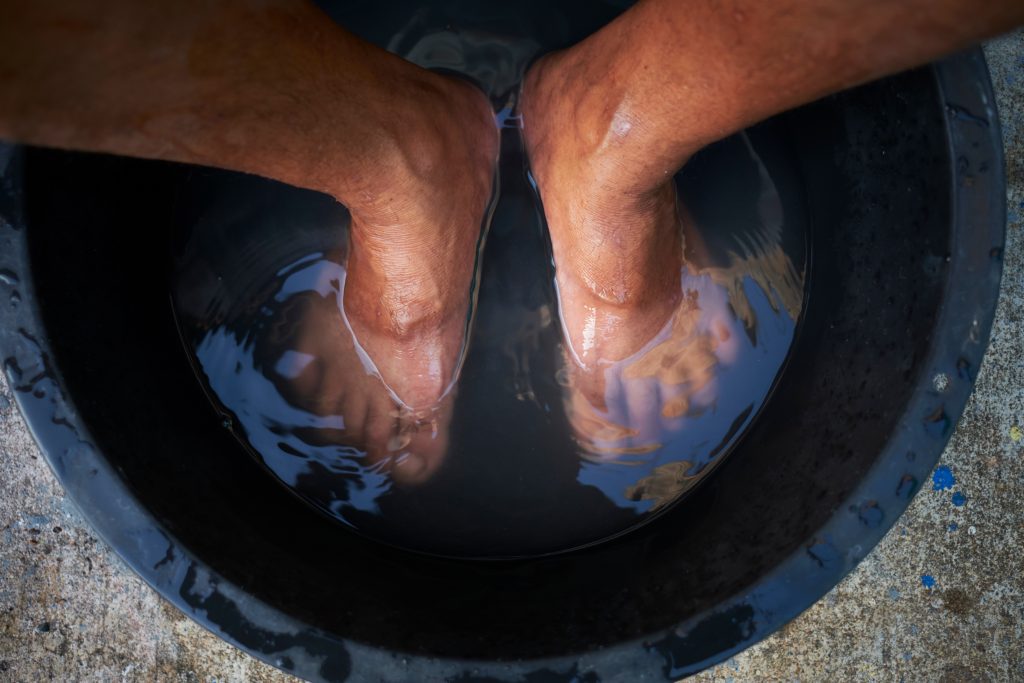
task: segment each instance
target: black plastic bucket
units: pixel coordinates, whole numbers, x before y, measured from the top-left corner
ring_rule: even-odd
[[[984,352],[998,292],[1004,231],[1003,161],[991,87],[980,50],[812,104],[781,117],[803,174],[813,243],[805,317],[790,363],[765,410],[733,454],[697,492],[653,523],[615,540],[577,552],[533,560],[483,563],[418,556],[362,539],[310,510],[266,475],[222,426],[199,387],[177,334],[169,301],[167,246],[174,189],[188,167],[110,157],[0,146],[0,357],[25,417],[59,479],[99,534],[156,590],[194,619],[253,655],[297,675],[314,680],[604,681],[671,680],[707,667],[760,640],[821,597],[862,559],[894,523],[929,474],[963,410]]]

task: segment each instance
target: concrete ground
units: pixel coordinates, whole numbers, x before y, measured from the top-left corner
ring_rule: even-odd
[[[1002,292],[989,350],[972,399],[941,461],[956,481],[950,490],[923,489],[890,533],[858,569],[819,602],[772,637],[698,677],[697,681],[855,680],[906,681],[1024,681],[1024,581],[1020,545],[1024,537],[1024,157],[1024,29],[986,45],[1002,121],[1007,160],[1009,221]],[[5,383],[0,378],[0,681],[295,681],[226,644],[187,619],[136,578],[91,531],[55,481],[24,426]]]

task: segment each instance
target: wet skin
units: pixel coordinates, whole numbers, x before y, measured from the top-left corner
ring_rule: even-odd
[[[477,243],[490,195],[499,139],[487,98],[465,83],[425,71],[353,36],[305,0],[182,1],[174,9],[128,0],[108,2],[101,17],[88,4],[59,0],[45,3],[8,3],[0,34],[0,137],[33,144],[211,165],[261,175],[332,195],[353,215],[347,283],[342,303],[353,335],[338,335],[329,308],[310,304],[309,333],[294,342],[317,353],[322,362],[295,381],[295,401],[334,401],[356,416],[349,439],[362,439],[371,453],[380,453],[385,433],[383,395],[408,412],[433,411],[448,398],[464,345]],[[550,230],[571,372],[578,438],[600,439],[587,407],[631,425],[679,411],[697,387],[703,387],[724,343],[711,332],[692,334],[694,312],[678,287],[683,254],[672,176],[697,149],[764,118],[843,88],[913,66],[1024,22],[1024,5],[1017,0],[874,0],[866,4],[832,0],[735,0],[723,3],[642,0],[607,26],[571,49],[543,58],[527,74],[521,107],[526,145]],[[608,410],[609,397],[629,370],[623,364],[664,328],[675,341],[673,354],[660,353],[674,373],[644,371],[658,383],[627,397],[614,416]],[[352,359],[357,342],[378,370],[366,380]],[[341,390],[334,385],[350,372],[355,379]]]

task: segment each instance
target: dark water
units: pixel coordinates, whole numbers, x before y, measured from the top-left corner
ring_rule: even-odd
[[[347,212],[331,198],[253,177],[214,171],[197,172],[178,210],[181,229],[175,240],[176,284],[174,298],[182,335],[215,407],[235,434],[269,470],[307,502],[364,534],[396,545],[437,554],[484,557],[528,556],[570,549],[628,531],[680,498],[726,457],[752,423],[786,360],[802,306],[806,251],[802,192],[782,125],[772,121],[701,151],[676,179],[685,212],[687,268],[679,276],[685,299],[673,321],[638,354],[608,369],[609,403],[596,409],[580,399],[572,386],[553,282],[554,273],[540,206],[530,185],[511,108],[522,71],[533,55],[574,39],[584,24],[565,21],[561,32],[535,22],[541,6],[515,15],[521,26],[487,15],[466,21],[474,30],[455,30],[450,14],[429,7],[412,13],[403,28],[372,34],[387,21],[371,14],[331,12],[348,26],[381,43],[425,66],[460,71],[476,79],[490,93],[503,128],[500,194],[484,250],[471,341],[448,415],[438,427],[447,431],[447,447],[433,476],[419,485],[400,485],[388,474],[388,461],[369,457],[363,445],[345,437],[345,414],[315,414],[289,388],[289,380],[316,358],[295,343],[296,331],[310,315],[334,316],[340,340],[348,334],[340,304],[347,248]],[[663,397],[643,416],[630,409],[630,395]],[[599,26],[616,8],[596,3],[584,16]]]

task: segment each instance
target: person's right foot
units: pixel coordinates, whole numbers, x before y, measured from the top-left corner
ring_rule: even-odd
[[[599,362],[620,360],[634,354],[663,327],[679,302],[682,246],[680,225],[671,173],[655,186],[640,185],[629,162],[632,151],[628,149],[633,122],[608,109],[602,98],[608,94],[601,85],[581,78],[573,52],[554,53],[538,62],[527,75],[520,108],[528,160],[542,200],[553,249],[561,311],[574,360],[585,370]]]
[[[396,137],[399,149],[363,164],[366,168],[346,169],[366,177],[366,188],[349,206],[352,218],[344,307],[356,339],[378,370],[383,381],[405,406],[412,411],[427,410],[444,397],[454,381],[465,344],[478,243],[492,193],[499,137],[492,109],[484,94],[467,83],[423,71],[409,98],[419,103],[412,122],[405,122]]]
[[[499,136],[488,98],[469,84],[403,65],[404,76],[392,85],[402,90],[402,102],[415,102],[413,111],[395,110],[395,121],[380,121],[392,133],[374,158],[350,159],[347,168],[339,168],[350,191],[334,193],[352,214],[345,282],[335,287],[341,299],[311,295],[298,297],[283,308],[273,355],[303,362],[273,376],[278,387],[292,404],[317,415],[341,415],[345,427],[330,437],[365,451],[368,463],[383,466],[399,484],[417,484],[427,480],[440,465],[446,452],[454,385],[466,342],[478,245],[491,198]],[[360,178],[362,191],[351,193],[352,177]]]

